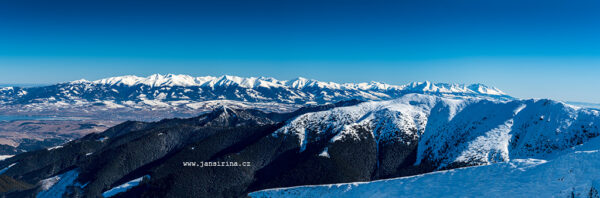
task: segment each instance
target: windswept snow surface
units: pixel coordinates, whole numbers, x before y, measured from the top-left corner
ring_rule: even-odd
[[[435,172],[416,176],[370,182],[363,182],[288,188],[272,189],[251,193],[250,197],[385,197],[516,197],[572,197],[588,197],[592,187],[600,182],[600,138],[595,138],[585,144],[567,150],[562,154],[548,160],[536,159],[514,159],[510,161],[483,166],[479,166]]]
[[[291,121],[274,133],[273,136],[286,135],[298,136],[300,151],[304,151],[308,144],[329,138],[329,143],[351,139],[359,140],[358,129],[368,129],[378,144],[391,141],[418,144],[416,165],[426,161],[436,166],[438,170],[468,165],[480,165],[508,161],[513,158],[546,158],[555,152],[580,144],[600,134],[597,123],[600,123],[600,116],[597,110],[579,108],[559,102],[548,100],[518,100],[506,101],[470,98],[464,99],[452,99],[434,96],[417,94],[408,94],[398,99],[387,101],[367,102],[354,106],[336,108],[331,110],[304,114]]]

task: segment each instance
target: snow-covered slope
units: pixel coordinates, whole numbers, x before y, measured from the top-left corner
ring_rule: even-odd
[[[363,182],[289,188],[273,189],[251,193],[250,197],[379,197],[565,197],[597,197],[600,189],[600,144],[600,138],[595,138],[583,145],[568,149],[554,157],[545,160],[532,158],[516,159],[506,162],[483,166],[479,166],[435,172],[416,176],[370,182]]]
[[[332,110],[305,114],[290,122],[272,135],[294,135],[298,137],[301,151],[312,143],[327,140],[330,145],[338,141],[358,140],[363,139],[358,131],[369,131],[379,147],[391,144],[401,144],[409,148],[416,148],[416,165],[423,163],[436,169],[443,169],[508,161],[514,158],[526,158],[531,157],[544,158],[556,152],[582,143],[599,134],[600,113],[596,110],[584,109],[549,100],[517,100],[505,101],[470,98],[464,99],[454,99],[418,94],[408,94],[398,99],[387,101],[362,103],[355,106],[337,108]]]

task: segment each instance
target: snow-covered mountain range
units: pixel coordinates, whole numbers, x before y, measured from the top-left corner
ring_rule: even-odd
[[[153,87],[172,87],[176,86],[187,87],[209,87],[213,88],[220,87],[228,87],[232,86],[252,89],[263,88],[271,89],[276,88],[284,88],[302,90],[307,88],[316,87],[323,89],[340,90],[385,91],[391,90],[413,92],[424,92],[456,94],[470,94],[493,95],[507,95],[496,88],[487,86],[480,84],[465,85],[441,83],[419,82],[412,83],[405,85],[391,85],[379,82],[363,83],[350,83],[340,84],[332,82],[323,82],[299,77],[295,79],[287,81],[283,81],[268,77],[251,77],[247,78],[227,75],[219,77],[208,76],[200,77],[194,77],[187,75],[177,75],[171,74],[165,75],[155,74],[147,77],[129,76],[114,77],[93,81],[81,80],[70,82],[70,84],[89,84],[115,86],[132,86],[143,85]]]
[[[184,75],[162,75],[156,74],[147,77],[127,76],[113,77],[94,81],[80,80],[71,82],[39,87],[10,87],[0,88],[0,111],[11,113],[26,112],[43,112],[48,113],[59,111],[64,113],[77,112],[81,109],[88,111],[111,110],[117,109],[124,110],[146,109],[183,112],[188,111],[196,113],[200,110],[211,110],[212,104],[250,105],[254,108],[288,111],[307,104],[322,104],[353,99],[366,100],[384,100],[397,98],[408,93],[419,93],[444,96],[469,97],[481,97],[503,99],[511,99],[508,95],[496,88],[480,84],[467,85],[424,82],[416,82],[403,85],[391,85],[377,82],[363,83],[347,83],[343,84],[298,78],[286,81],[263,77],[257,78],[253,77],[247,78],[232,76],[211,77],[213,76],[195,77]],[[280,108],[271,108],[276,105]]]
[[[599,135],[600,111],[582,108],[550,100],[532,100],[493,101],[482,99],[452,99],[416,94],[410,94],[395,100],[379,102],[366,102],[358,105],[305,114],[296,118],[273,134],[275,136],[290,135],[298,137],[298,144],[302,151],[321,142],[326,142],[318,156],[336,161],[340,154],[330,152],[346,142],[358,142],[373,141],[377,148],[376,176],[389,177],[395,171],[409,167],[441,171],[412,177],[378,181],[275,189],[251,193],[251,197],[482,197],[572,197],[597,197],[600,184],[598,168],[600,143]],[[415,159],[411,158],[410,150],[415,151]],[[462,169],[466,166],[477,166]],[[394,150],[399,145],[401,149]]]
[[[417,149],[415,165],[425,162],[437,169],[444,169],[469,165],[480,165],[506,161],[512,158],[544,157],[556,151],[566,149],[584,142],[599,135],[600,112],[596,110],[582,108],[550,100],[539,100],[535,99],[503,101],[476,98],[462,99],[454,99],[418,94],[408,94],[398,99],[378,102],[367,102],[354,106],[337,108],[332,110],[305,114],[297,118],[276,132],[274,136],[282,134],[292,134],[298,137],[300,147],[304,148],[311,143],[325,139],[332,144],[338,141],[349,140],[358,141],[365,138],[361,131],[369,131],[366,135],[371,136],[379,147],[391,144],[403,144],[408,148],[413,147]]]
[[[349,196],[344,189],[352,191],[356,185],[362,185],[355,194],[359,197],[380,195],[418,197],[439,195],[426,193],[448,192],[448,196],[477,196],[481,194],[461,194],[447,189],[471,189],[475,192],[492,193],[512,187],[520,188],[511,192],[522,192],[530,187],[547,183],[553,187],[542,195],[580,194],[590,188],[594,176],[572,170],[576,168],[592,173],[599,172],[593,165],[596,161],[575,161],[570,165],[569,160],[595,159],[594,150],[577,150],[581,145],[598,144],[594,139],[600,136],[600,112],[546,99],[524,99],[502,100],[472,97],[446,97],[412,93],[391,100],[359,102],[355,100],[326,105],[305,107],[289,113],[266,113],[255,109],[223,107],[197,117],[186,119],[169,119],[150,123],[129,121],[118,125],[101,133],[94,133],[57,147],[25,153],[0,162],[0,167],[6,169],[3,175],[19,179],[12,183],[27,183],[33,186],[28,191],[14,192],[14,196],[51,193],[59,195],[94,197],[113,192],[118,188],[121,197],[141,197],[161,193],[160,197],[242,197],[251,192],[250,196],[267,197],[330,197]],[[259,191],[274,188],[309,185],[372,181],[404,176],[416,177],[388,181],[393,187],[377,187],[381,182],[365,184],[344,184],[319,187],[305,187]],[[225,162],[230,161],[249,162],[252,166],[230,167],[185,167],[181,162]],[[510,183],[503,179],[493,179],[502,176],[509,178],[525,178],[524,183]],[[485,192],[484,184],[495,185],[495,181],[504,185]],[[485,195],[504,196],[520,196],[509,192]],[[468,187],[448,188],[443,185],[463,184]],[[120,187],[136,183],[129,191]],[[546,164],[554,164],[552,169],[540,168]],[[477,170],[461,176],[464,170]],[[469,169],[455,169],[472,166],[477,166]],[[410,190],[419,186],[425,189]]]
[[[197,101],[217,100],[222,99],[251,102],[273,102],[298,104],[315,103],[325,103],[351,99],[380,100],[393,98],[408,93],[425,93],[443,95],[508,97],[508,95],[496,88],[480,84],[463,85],[442,83],[416,82],[404,85],[391,85],[377,82],[363,83],[350,83],[340,84],[332,82],[324,82],[302,78],[286,81],[263,77],[257,78],[253,77],[247,78],[232,76],[211,77],[213,76],[195,77],[184,75],[164,75],[157,74],[146,77],[129,76],[113,77],[94,81],[80,80],[45,87],[27,88],[7,87],[0,90],[2,102],[8,103],[56,101],[70,102],[85,100],[91,101],[96,100],[105,101],[109,100],[119,102],[141,100],[152,100],[156,102],[192,100]]]

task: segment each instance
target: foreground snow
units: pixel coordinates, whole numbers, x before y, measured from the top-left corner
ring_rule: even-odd
[[[600,138],[596,138],[583,145],[566,150],[559,154],[546,160],[538,159],[516,159],[506,162],[489,165],[449,170],[409,177],[369,182],[363,182],[340,184],[273,189],[255,192],[250,194],[251,197],[573,197],[588,197],[590,193],[597,191],[600,183]]]

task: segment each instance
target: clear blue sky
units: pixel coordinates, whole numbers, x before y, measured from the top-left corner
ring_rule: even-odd
[[[557,1],[505,0],[400,1],[306,0],[236,1],[221,0],[213,2],[195,1],[80,1],[64,1],[0,0],[0,83],[51,83],[68,81],[84,78],[92,80],[111,76],[131,74],[144,76],[156,73],[178,73],[198,76],[209,75],[269,76],[285,79],[301,76],[325,81],[346,82],[379,81],[396,84],[419,81],[470,83],[479,82],[495,86],[514,96],[526,98],[530,97],[589,102],[600,102],[600,0]]]

